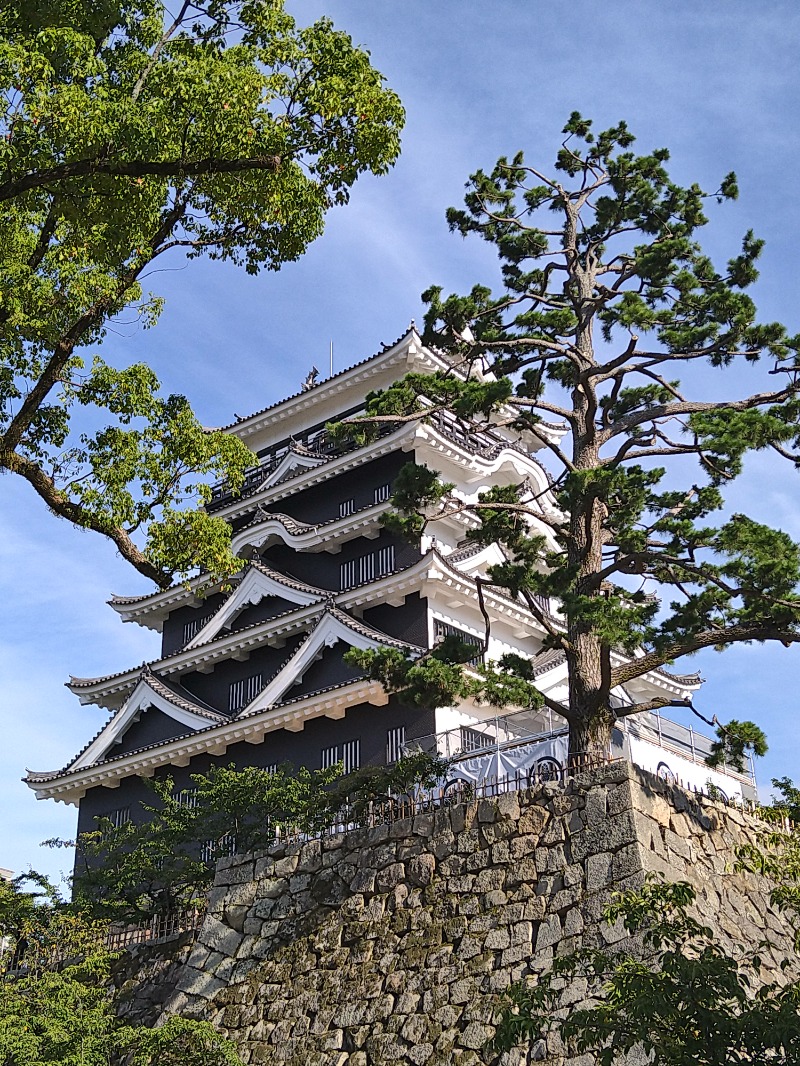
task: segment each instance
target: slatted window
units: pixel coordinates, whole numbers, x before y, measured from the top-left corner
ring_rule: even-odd
[[[173,793],[173,800],[180,805],[189,808],[193,809],[197,807],[199,802],[198,789],[196,786],[179,790]]]
[[[405,726],[403,725],[394,728],[387,731],[387,740],[386,761],[389,765],[394,763],[401,758],[405,744]]]
[[[359,558],[359,584],[369,583],[375,579],[376,573],[376,553],[373,552]]]
[[[340,589],[345,590],[360,584],[365,584],[394,572],[395,568],[395,545],[389,545],[344,563],[340,564]]]
[[[360,767],[360,739],[356,739],[321,749],[321,769],[328,769],[341,761],[343,767],[343,772],[346,774]]]
[[[183,631],[183,642],[184,644],[193,639],[205,626],[211,619],[213,612],[204,615],[198,618],[194,618],[184,624]]]
[[[347,562],[342,563],[340,567],[340,589],[343,590],[351,588],[357,584],[358,566],[358,560],[354,559]]]
[[[98,816],[98,820],[109,821],[114,829],[119,829],[130,821],[130,808],[126,806],[104,812]]]
[[[374,502],[375,504],[387,501],[391,495],[391,483],[386,483],[375,488],[374,493]]]
[[[234,854],[236,850],[236,839],[234,833],[227,833],[219,840],[206,840],[200,843],[200,860],[204,863],[210,863],[224,856],[229,856]]]
[[[339,502],[339,517],[342,518],[353,514],[355,510],[355,499],[353,498]]]
[[[494,742],[494,738],[490,733],[486,733],[466,726],[461,726],[460,730],[461,746],[462,751],[467,752],[475,751],[481,749]]]
[[[468,663],[476,663],[482,659],[483,651],[483,641],[477,636],[445,622],[439,619],[434,619],[434,639],[436,644],[448,637],[454,637],[462,643],[476,647],[476,654],[468,659]]]
[[[377,576],[381,577],[389,574],[393,572],[395,568],[395,549],[394,545],[388,545],[378,550],[376,554],[377,558]]]
[[[229,690],[229,711],[233,712],[248,705],[258,694],[263,687],[262,674],[258,673],[231,683]]]

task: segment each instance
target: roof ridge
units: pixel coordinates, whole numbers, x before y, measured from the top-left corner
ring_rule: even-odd
[[[302,389],[244,417],[238,418],[236,421],[218,428],[222,430],[233,430],[244,423],[263,415],[287,402],[297,399],[321,387],[331,381],[335,380],[383,355],[394,348],[412,333],[419,337],[416,327],[412,323],[393,343],[383,345],[381,350],[373,353],[367,357],[320,381],[310,389]]]
[[[176,686],[154,673],[148,664],[147,669],[147,682],[154,690],[176,706],[192,713],[198,713],[205,717],[214,719],[220,722],[230,720],[228,716],[196,697],[182,686],[177,686],[187,692],[186,697],[180,692],[175,691]]]

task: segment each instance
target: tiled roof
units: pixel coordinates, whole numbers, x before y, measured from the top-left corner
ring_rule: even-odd
[[[290,575],[285,574],[269,567],[259,560],[254,559],[250,565],[272,579],[291,588],[311,594],[317,594],[322,598],[328,598],[331,594],[330,590],[326,590],[312,585]]]
[[[696,672],[688,674],[680,674],[669,671],[662,667],[653,669],[651,672],[662,676],[677,684],[689,687],[701,684],[703,679],[700,673]]]
[[[366,638],[401,650],[422,653],[425,649],[405,641],[392,637],[359,619],[355,618],[336,606],[331,597],[315,617],[312,625],[305,639],[295,648],[288,655],[273,674],[270,680],[270,684],[284,671],[289,664],[313,638],[315,634],[326,615],[331,616],[350,629]],[[243,715],[239,718],[248,717]],[[261,713],[257,711],[251,713]]]
[[[248,528],[270,520],[275,520],[285,528],[290,535],[300,535],[318,530],[320,528],[320,524],[311,524],[300,521],[289,515],[281,512],[270,512],[257,505],[256,514],[253,520],[241,528]]]
[[[566,653],[561,649],[547,649],[534,657],[532,662],[533,668],[533,677],[539,677],[565,662],[566,660]]]
[[[143,671],[143,677],[152,689],[175,706],[187,711],[207,718],[214,722],[219,723],[229,720],[229,716],[219,711],[190,694],[184,689],[161,678],[148,667]]]
[[[367,364],[398,344],[412,332],[417,332],[412,323],[393,343],[384,345],[380,352],[374,353],[329,377],[318,382],[308,390],[302,389],[247,416],[238,419],[234,422],[222,427],[223,430],[234,430],[243,423],[261,416],[291,400],[295,399],[312,392],[324,384],[342,377],[356,369]]]
[[[316,696],[320,696],[348,686],[359,680],[365,680],[362,676],[361,678],[349,679],[324,687],[283,700],[276,704],[276,708],[286,707],[291,705]]]
[[[189,696],[184,690],[179,691],[178,687],[171,684],[159,677],[145,663],[137,681],[144,681],[161,697],[181,709],[208,719],[214,726],[230,720],[229,716],[225,715],[201,701]],[[36,780],[52,779],[66,773],[93,744],[108,726],[106,721],[62,770],[54,771],[45,776],[37,775]],[[98,765],[123,757],[123,755],[109,757],[105,756],[91,765]],[[123,754],[127,755],[146,749],[138,748]],[[187,733],[178,736],[192,735]],[[170,741],[178,738],[173,736]]]
[[[120,596],[113,593],[108,603],[115,606],[131,605],[153,599],[171,592],[184,591],[189,594],[194,594],[206,584],[215,584],[214,580],[208,576],[201,576],[190,580],[188,590],[185,582],[176,582],[167,588],[133,596]]]
[[[476,542],[471,542],[465,546],[457,549],[445,557],[451,564],[461,562],[475,555],[484,550],[484,546]]]
[[[27,770],[25,780],[31,784],[40,783],[44,784],[50,781],[82,772],[90,768],[113,763],[147,751],[151,751],[180,740],[201,736],[225,724],[229,724],[234,727],[245,719],[232,720],[224,716],[222,721],[210,723],[207,727],[181,734],[105,758],[89,766],[72,769],[74,763],[103,730],[101,729],[92,739],[70,762],[66,767],[60,770],[40,772]],[[282,707],[339,689],[365,681],[364,677],[348,680],[298,696],[276,706]]]
[[[361,620],[352,616],[331,602],[326,607],[326,611],[356,632],[369,639],[374,639],[397,648],[420,652],[426,650],[419,646],[393,637]]]

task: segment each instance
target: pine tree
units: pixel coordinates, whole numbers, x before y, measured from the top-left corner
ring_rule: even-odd
[[[450,228],[464,236],[476,234],[495,247],[503,271],[501,292],[477,284],[466,297],[428,288],[424,341],[449,353],[456,372],[410,377],[370,399],[362,432],[369,432],[370,419],[428,417],[445,408],[457,414],[468,428],[487,423],[504,426],[543,449],[558,510],[544,510],[518,485],[496,487],[468,506],[481,520],[471,539],[501,545],[507,561],[490,569],[487,580],[520,596],[547,633],[546,646],[564,651],[568,667],[568,700],[544,700],[569,723],[571,756],[607,750],[616,718],[677,702],[662,696],[620,706],[613,694],[652,670],[709,647],[776,640],[788,645],[800,639],[800,550],[787,534],[740,513],[722,519],[722,489],[740,474],[747,452],[767,449],[796,467],[800,440],[800,341],[778,323],[759,324],[749,289],[763,244],[748,231],[737,254],[718,270],[698,242],[707,204],[737,198],[736,177],[730,173],[713,193],[673,183],[667,171],[668,151],[636,155],[625,123],[595,135],[590,123],[574,112],[566,126],[553,177],[526,162],[521,153],[469,178],[464,209],[447,211]],[[434,470],[406,467],[394,499],[403,516],[395,525],[413,534],[453,504]],[[677,378],[702,363],[719,373],[718,399],[693,399]],[[728,369],[752,366],[757,374],[765,362],[774,370],[753,396],[729,397]],[[743,735],[728,733],[726,751],[734,759],[745,745],[765,751],[763,733],[748,726]],[[541,597],[554,597],[564,613],[555,621],[541,606]],[[530,668],[521,660],[503,667],[524,677]],[[386,674],[378,657],[372,657],[375,675]]]

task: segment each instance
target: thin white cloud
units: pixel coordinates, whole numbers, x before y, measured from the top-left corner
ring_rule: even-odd
[[[718,259],[736,253],[742,232],[750,226],[769,239],[756,298],[765,317],[797,323],[800,277],[794,267],[800,211],[794,188],[800,153],[793,131],[793,104],[800,92],[800,70],[795,54],[800,11],[795,2],[702,4],[687,0],[667,4],[644,0],[466,3],[462,0],[365,3],[361,0],[293,0],[301,23],[325,13],[367,48],[408,109],[404,156],[390,176],[357,184],[349,207],[331,215],[327,232],[300,262],[253,280],[228,265],[197,263],[152,277],[151,286],[168,297],[161,324],[150,332],[120,329],[103,351],[111,361],[149,360],[171,391],[186,392],[207,424],[219,424],[294,392],[313,362],[324,372],[330,339],[334,341],[337,370],[376,351],[420,314],[419,292],[435,281],[456,292],[495,277],[491,250],[475,238],[465,242],[447,233],[443,209],[459,202],[468,173],[522,147],[530,159],[550,166],[558,145],[558,131],[573,108],[595,118],[598,127],[626,117],[642,149],[668,145],[676,178],[712,185],[730,168],[740,173],[741,201],[714,211],[706,242]],[[6,741],[0,754],[0,799],[13,816],[0,831],[0,867],[30,862],[40,838],[64,831],[74,814],[51,803],[38,804],[18,780],[26,766],[62,765],[97,727],[97,711],[82,707],[62,686],[68,672],[91,674],[128,666],[157,654],[155,635],[121,623],[104,602],[111,592],[137,592],[146,587],[99,537],[72,531],[5,477],[0,518],[0,591],[4,608],[0,632],[0,709]],[[789,695],[794,689],[795,650],[754,648],[696,660],[710,679],[702,699],[721,716],[763,720],[774,741],[762,777],[792,773]],[[748,463],[747,476],[731,496],[731,504],[799,535],[797,473],[760,456]],[[700,389],[734,391],[751,379],[722,374],[699,377]]]

